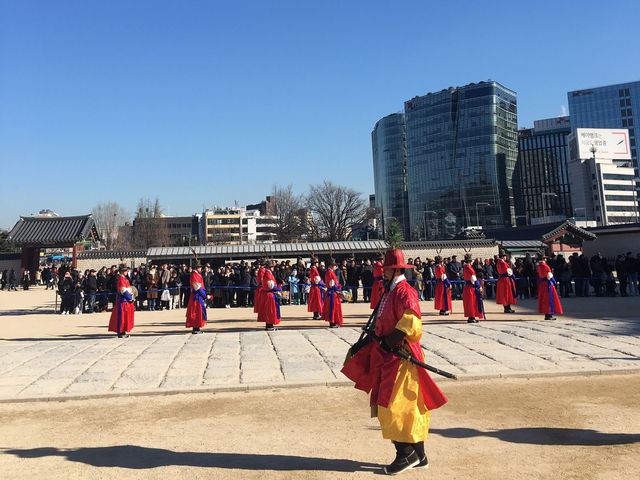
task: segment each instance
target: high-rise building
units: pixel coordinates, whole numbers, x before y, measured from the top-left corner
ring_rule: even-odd
[[[515,168],[514,185],[517,225],[528,225],[558,221],[573,217],[567,168],[569,157],[568,136],[571,131],[569,116],[534,121],[534,129],[519,129],[518,160]]]
[[[412,239],[431,239],[452,238],[468,228],[479,225],[486,229],[504,228],[515,224],[515,212],[512,180],[517,157],[518,142],[516,93],[493,81],[488,81],[447,89],[411,99],[405,103],[407,186],[410,233]]]
[[[576,213],[576,220],[588,226],[603,226],[638,222],[638,207],[636,189],[636,177],[633,169],[628,161],[631,159],[629,133],[627,129],[584,129],[578,128],[568,136],[570,159],[568,166],[568,173],[571,180],[571,195],[573,208]]]
[[[407,190],[405,126],[404,114],[397,113],[386,116],[377,122],[372,132],[372,140],[373,162],[375,194],[374,198],[375,206],[380,213],[380,229],[386,229],[388,223],[391,218],[396,218],[402,227],[404,239],[409,239],[408,203]]]
[[[629,136],[631,156],[631,162],[635,170],[636,175],[638,175],[638,153],[637,142],[640,137],[640,81],[625,83],[567,92],[572,131],[578,128],[599,128],[612,129],[623,128],[629,130]],[[628,164],[630,160],[616,160],[615,163]]]

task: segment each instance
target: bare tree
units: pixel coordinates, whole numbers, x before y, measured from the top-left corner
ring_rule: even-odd
[[[133,244],[135,248],[146,249],[152,247],[169,246],[170,242],[167,221],[164,217],[160,203],[157,197],[153,203],[149,198],[145,199],[141,198],[138,203],[136,214],[134,221],[133,236]]]
[[[272,195],[273,213],[275,217],[274,222],[273,232],[276,236],[276,241],[281,242],[288,243],[300,240],[305,232],[304,223],[300,213],[303,208],[303,202],[301,196],[294,194],[292,185],[281,187],[274,184]]]
[[[107,249],[114,249],[119,243],[119,238],[120,228],[130,221],[131,214],[123,208],[116,202],[109,202],[105,204],[100,203],[92,209],[92,214],[100,233],[102,239]]]
[[[316,240],[336,241],[349,240],[354,226],[367,220],[367,205],[361,194],[350,188],[336,185],[325,179],[321,185],[311,185],[307,202],[307,206],[314,216],[314,229],[312,233]]]

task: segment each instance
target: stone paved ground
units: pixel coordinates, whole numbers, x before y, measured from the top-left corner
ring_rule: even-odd
[[[9,341],[0,343],[0,400],[14,400],[58,398],[206,390],[218,391],[315,384],[350,384],[340,371],[347,348],[358,338],[360,331],[357,327],[344,327],[339,329],[313,328],[275,331],[232,331],[210,332],[200,335],[180,334],[133,336],[127,339],[105,338],[61,340]],[[558,322],[529,321],[484,322],[474,325],[456,323],[427,325],[422,340],[426,361],[436,367],[456,374],[461,379],[518,376],[609,373],[640,371],[640,324],[632,319],[610,317],[601,319],[574,319]]]
[[[184,310],[156,312],[136,312],[136,325],[131,338],[119,339],[106,332],[109,314],[53,315],[55,294],[40,287],[30,291],[0,292],[0,401],[65,398],[176,392],[241,390],[278,386],[351,384],[340,372],[347,348],[357,339],[370,311],[368,304],[343,304],[345,324],[341,329],[327,329],[326,322],[311,320],[305,306],[283,306],[283,319],[278,332],[265,332],[249,308],[213,309],[209,311],[210,320],[203,335],[191,335],[184,325]],[[459,301],[453,302],[454,315],[440,318],[430,302],[421,302],[423,317],[423,345],[427,363],[455,374],[462,380],[493,377],[588,374],[640,371],[640,297],[622,298],[563,299],[566,313],[556,321],[543,321],[536,311],[536,299],[520,301],[515,314],[503,314],[500,306],[486,301],[489,321],[469,325],[463,318]]]

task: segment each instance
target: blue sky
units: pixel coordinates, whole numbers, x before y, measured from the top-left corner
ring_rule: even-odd
[[[169,215],[188,215],[202,210],[203,206],[258,203],[277,185],[293,184],[298,193],[306,192],[309,185],[328,179],[367,194],[374,193],[370,133],[378,118],[403,109],[403,101],[429,92],[491,78],[518,92],[519,126],[533,126],[533,120],[561,115],[569,90],[640,80],[640,41],[637,25],[640,4],[635,1],[437,2],[415,1],[111,1],[0,1],[0,228],[11,228],[20,215],[29,215],[47,207],[63,215],[87,214],[97,203],[115,201],[133,213],[139,198],[158,198]]]

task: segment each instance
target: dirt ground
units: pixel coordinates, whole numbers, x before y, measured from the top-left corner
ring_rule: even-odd
[[[392,444],[382,439],[376,419],[369,418],[367,395],[348,387],[311,387],[230,393],[111,398],[57,402],[0,404],[0,476],[4,479],[59,478],[71,479],[118,478],[212,478],[339,479],[371,477],[394,458]],[[430,469],[404,472],[401,478],[466,479],[636,479],[640,470],[640,419],[637,414],[640,397],[640,375],[631,375],[495,380],[443,384],[449,403],[433,413],[427,447]]]

